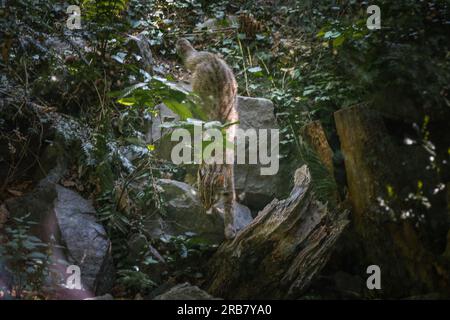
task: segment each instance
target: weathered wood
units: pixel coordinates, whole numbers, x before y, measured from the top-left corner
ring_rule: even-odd
[[[308,144],[316,153],[319,158],[328,170],[332,176],[334,175],[333,160],[333,152],[329,144],[324,130],[320,122],[321,121],[316,120],[309,123],[302,128],[300,133],[305,140]]]
[[[241,231],[233,241],[225,242],[218,250],[210,262],[209,282],[205,285],[207,291],[215,296],[238,299],[254,299],[299,298],[327,261],[335,243],[348,223],[345,212],[331,214],[324,205],[315,200],[311,187],[311,177],[307,167],[303,166],[295,172],[294,187],[289,197],[280,201],[275,199],[260,212],[253,222]]]
[[[338,111],[334,115],[338,134],[340,139],[341,149],[344,155],[346,172],[350,197],[354,209],[353,216],[358,227],[372,215],[369,209],[375,203],[380,191],[383,186],[378,186],[383,181],[389,181],[390,172],[384,168],[385,162],[381,157],[385,154],[391,155],[394,153],[393,146],[389,143],[387,131],[381,117],[374,111],[358,107],[353,107]]]

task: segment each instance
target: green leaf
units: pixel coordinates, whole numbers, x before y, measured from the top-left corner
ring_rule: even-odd
[[[181,119],[184,120],[193,117],[192,113],[186,105],[182,103],[171,97],[167,97],[163,99],[164,104],[175,113],[180,116]]]
[[[337,48],[338,47],[342,45],[345,39],[346,38],[342,35],[340,35],[340,36],[334,39],[333,42],[333,47]]]
[[[127,96],[133,92],[137,89],[142,88],[148,85],[148,83],[144,82],[140,82],[124,89],[124,91],[111,93],[111,96],[118,96],[122,98]]]
[[[132,106],[136,103],[136,99],[133,97],[125,97],[127,98],[122,98],[118,100],[118,104],[119,103],[126,106]]]

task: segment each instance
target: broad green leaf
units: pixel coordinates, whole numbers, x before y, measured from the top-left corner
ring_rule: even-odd
[[[136,99],[133,97],[124,97],[126,98],[122,98],[118,100],[118,104],[119,103],[126,106],[132,106],[136,103]]]
[[[181,119],[184,120],[188,118],[192,118],[192,113],[185,104],[182,103],[170,97],[168,97],[163,99],[164,104],[175,113],[180,116]]]
[[[148,85],[149,84],[145,82],[141,82],[139,83],[138,83],[126,88],[122,91],[119,93],[117,93],[115,92],[111,94],[114,95],[114,96],[118,94],[118,96],[122,98],[127,96],[133,92],[137,89],[142,88]]]

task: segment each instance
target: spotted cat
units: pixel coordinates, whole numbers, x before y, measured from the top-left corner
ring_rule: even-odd
[[[237,122],[239,119],[237,109],[237,91],[238,87],[233,72],[226,62],[213,53],[202,51],[196,51],[187,39],[182,38],[178,40],[176,46],[178,55],[181,57],[186,68],[192,72],[192,81],[193,92],[199,96],[209,120],[216,120],[223,123],[230,122]],[[207,211],[211,211],[214,205],[223,201],[225,229],[225,238],[230,239],[235,237],[236,230],[234,228],[234,204],[236,198],[234,184],[234,166],[231,161],[227,160],[224,164],[212,163],[214,164],[201,164],[198,173],[198,181],[200,197],[204,206]],[[227,128],[227,135],[233,141],[237,125],[233,125]]]

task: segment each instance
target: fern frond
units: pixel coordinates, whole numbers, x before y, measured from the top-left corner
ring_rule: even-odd
[[[298,146],[299,152],[302,162],[308,165],[309,170],[310,169],[312,180],[312,186],[315,193],[318,199],[324,203],[327,203],[331,206],[336,206],[337,197],[337,185],[333,175],[320,159],[315,151],[309,146],[307,142],[303,140],[300,135],[298,138]]]

